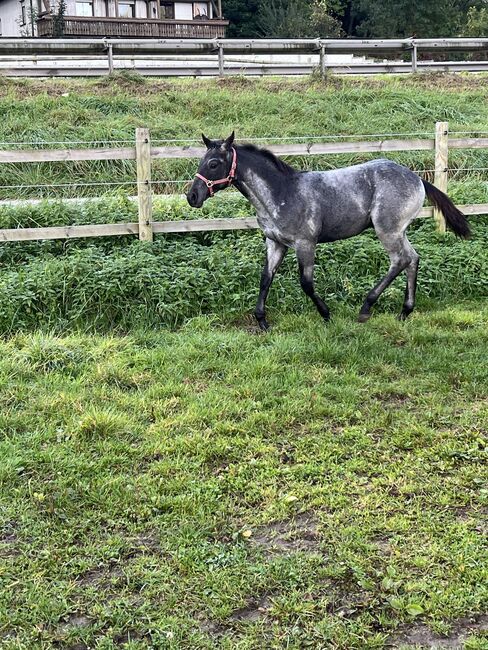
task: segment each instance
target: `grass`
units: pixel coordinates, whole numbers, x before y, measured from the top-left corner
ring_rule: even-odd
[[[28,142],[27,147],[44,146],[43,142],[73,141],[72,148],[88,146],[83,141],[97,141],[99,146],[114,140],[133,142],[135,127],[149,126],[155,144],[160,139],[198,139],[202,131],[219,138],[235,129],[239,140],[262,138],[271,143],[275,137],[290,137],[303,141],[307,136],[418,133],[433,134],[435,121],[449,121],[451,131],[488,131],[488,109],[486,75],[420,75],[407,77],[333,78],[325,84],[313,77],[299,80],[270,79],[252,80],[237,77],[220,80],[186,80],[172,81],[121,76],[99,80],[24,80],[0,79],[0,142]],[[51,163],[1,166],[0,185],[23,185],[27,187],[0,188],[0,198],[27,198],[100,195],[115,190],[113,186],[87,186],[82,183],[120,182],[125,193],[135,193],[135,161],[82,161],[73,163]],[[472,180],[485,187],[488,154],[486,150],[455,150],[450,154],[450,166],[457,170],[451,173],[452,180]],[[155,189],[158,193],[180,191],[195,172],[195,160],[154,161],[153,180],[162,181]],[[303,169],[326,169],[365,161],[371,158],[371,153],[337,156],[289,157],[290,162]],[[433,152],[405,152],[388,155],[420,172],[433,169]],[[43,188],[39,185],[73,183],[71,187]],[[165,183],[183,179],[179,185]],[[432,172],[425,172],[428,179],[432,179]],[[481,171],[462,171],[474,167]],[[59,149],[61,144],[46,145]]]
[[[88,648],[345,648],[384,648],[390,639],[408,639],[414,630],[449,635],[468,617],[487,612],[486,469],[488,402],[486,304],[473,302],[416,313],[405,325],[380,314],[363,327],[355,323],[353,311],[344,307],[327,328],[313,314],[281,316],[270,335],[257,335],[243,327],[220,327],[210,318],[194,318],[178,331],[135,331],[125,336],[18,334],[0,342],[1,419],[0,450],[0,646],[7,649]],[[487,635],[474,624],[464,647],[473,650],[488,648]]]
[[[488,584],[486,539],[487,491],[487,219],[476,216],[469,243],[435,234],[431,219],[413,224],[410,238],[421,254],[419,309],[406,324],[393,319],[402,301],[403,282],[395,282],[366,326],[354,321],[364,295],[385,268],[386,258],[372,234],[319,248],[316,285],[333,307],[333,321],[325,327],[300,292],[293,256],[288,257],[270,293],[271,334],[257,335],[248,315],[256,297],[263,247],[260,233],[205,233],[159,237],[151,246],[129,238],[1,244],[0,262],[0,648],[8,650],[215,649],[231,650],[327,648],[347,650],[410,646],[421,637],[430,648],[442,634],[445,642],[471,650],[488,649],[487,624]],[[154,138],[193,138],[203,129],[214,137],[237,126],[240,138],[348,133],[431,131],[436,120],[449,119],[452,130],[488,130],[485,76],[423,75],[407,78],[285,81],[236,79],[172,82],[121,77],[99,81],[25,81],[0,79],[0,141],[131,140],[135,126],[151,126]],[[1,209],[1,227],[134,221],[136,208],[121,194],[79,207],[61,203]],[[134,179],[133,164],[1,166],[1,185]],[[155,202],[156,220],[250,215],[249,205],[237,197],[210,202],[198,213],[178,200]],[[488,202],[485,172],[459,172],[451,177],[449,193],[457,203]],[[303,168],[360,162],[365,156],[294,159]],[[164,180],[192,175],[194,162],[178,161],[157,168]],[[486,152],[453,152],[452,165],[487,167]],[[431,157],[420,152],[398,156],[413,168],[430,169]],[[26,188],[21,192],[2,191],[2,197],[35,197],[43,192]]]

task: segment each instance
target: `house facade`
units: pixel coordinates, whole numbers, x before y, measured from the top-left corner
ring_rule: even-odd
[[[224,37],[228,22],[222,18],[221,0],[65,0],[65,9],[63,19],[58,20],[59,8],[58,0],[0,0],[0,14],[1,36],[46,37],[60,36],[65,37],[108,37],[197,38],[209,38]]]

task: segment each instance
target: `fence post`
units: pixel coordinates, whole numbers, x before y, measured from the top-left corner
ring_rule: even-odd
[[[113,44],[109,44],[107,50],[108,56],[108,60],[109,74],[112,74],[114,71],[113,49]]]
[[[139,211],[139,239],[145,241],[153,241],[152,214],[151,168],[150,147],[150,140],[149,129],[145,128],[136,128],[136,152],[137,174],[138,201]]]
[[[320,48],[320,71],[321,77],[324,81],[325,80],[327,76],[327,72],[325,56],[326,56],[326,49],[324,45],[322,44]]]
[[[225,73],[224,68],[224,51],[223,46],[220,42],[218,45],[218,59],[219,73],[219,77],[223,77]]]
[[[435,132],[435,168],[434,185],[443,192],[447,194],[448,174],[448,140],[449,122],[437,122]],[[438,231],[442,233],[446,231],[446,222],[441,212],[436,208],[434,208],[434,218],[436,222]]]
[[[416,73],[418,69],[417,62],[417,45],[414,43],[412,46],[411,53],[411,57],[412,73]]]

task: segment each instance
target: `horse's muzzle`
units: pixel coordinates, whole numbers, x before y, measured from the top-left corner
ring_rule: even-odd
[[[201,208],[207,196],[207,188],[202,184],[201,188],[199,183],[194,182],[189,190],[187,194],[187,200],[190,206],[194,208]]]

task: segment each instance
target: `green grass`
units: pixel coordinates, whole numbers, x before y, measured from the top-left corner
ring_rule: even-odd
[[[172,81],[117,75],[112,79],[94,80],[22,80],[0,79],[0,142],[33,142],[42,147],[44,141],[97,141],[102,145],[114,140],[133,142],[135,127],[149,126],[154,143],[159,139],[198,139],[202,130],[212,137],[222,137],[235,129],[239,140],[263,138],[272,143],[275,137],[292,137],[302,141],[308,136],[396,133],[425,133],[425,137],[433,136],[435,121],[449,121],[451,131],[488,131],[488,99],[486,75],[422,75],[407,77],[380,77],[373,79],[333,78],[326,84],[313,77],[299,80],[230,78],[222,80],[190,80]],[[66,188],[39,188],[41,184],[105,182],[133,183],[136,175],[134,161],[82,161],[74,163],[50,163],[23,165],[2,165],[0,169],[0,185],[23,185],[35,187],[0,189],[0,198],[87,196],[113,191],[113,187],[76,185]],[[153,179],[162,182],[155,188],[157,192],[181,191],[185,183],[168,185],[164,182],[191,178],[195,171],[195,160],[154,161]],[[303,169],[325,169],[361,162],[372,158],[371,153],[338,156],[290,157],[289,161]],[[455,150],[450,154],[450,166],[454,168],[488,168],[487,150]],[[404,152],[388,156],[420,171],[433,169],[433,152]],[[471,179],[482,185],[486,179],[485,171],[457,171],[450,174],[453,180]],[[135,185],[123,185],[124,192],[135,193]],[[71,148],[90,146],[74,143]],[[62,144],[47,145],[58,149]]]
[[[132,237],[89,240],[55,241],[3,244],[0,253],[0,333],[7,334],[40,328],[46,331],[124,331],[143,326],[154,328],[178,326],[187,319],[206,314],[228,323],[251,313],[256,302],[264,253],[263,235],[258,231],[158,236],[153,244],[142,243]],[[421,256],[418,297],[421,308],[438,301],[452,301],[486,297],[488,290],[488,218],[479,216],[472,219],[473,237],[470,241],[457,240],[452,234],[441,236],[436,233],[433,219],[421,219],[410,227],[409,237]],[[345,304],[358,310],[369,290],[388,269],[388,258],[373,231],[359,237],[318,247],[315,275],[318,292],[331,304],[333,312]],[[135,204],[120,198],[96,203],[82,208],[60,204],[3,210],[3,227],[112,221],[133,221],[137,219]],[[300,288],[295,255],[290,251],[270,291],[269,304],[271,315],[315,310]],[[237,197],[224,200],[219,197],[207,203],[203,212],[192,210],[181,200],[159,203],[155,218],[182,219],[199,217],[244,216],[252,214],[249,204]],[[405,280],[402,275],[379,300],[378,311],[398,312],[403,299]],[[458,189],[469,194],[469,185]]]
[[[378,649],[422,635],[466,636],[466,650],[486,650],[487,577],[486,520],[487,511],[488,315],[487,218],[472,219],[474,237],[468,243],[436,234],[431,219],[412,224],[410,238],[421,255],[418,309],[406,324],[393,319],[402,301],[403,281],[397,281],[381,299],[373,318],[363,327],[354,321],[364,295],[386,268],[386,258],[373,234],[318,248],[317,288],[333,307],[333,321],[325,327],[299,289],[294,255],[289,254],[269,296],[271,334],[257,335],[249,317],[255,301],[264,249],[260,232],[159,236],[151,246],[125,237],[90,240],[2,243],[0,254],[0,648],[8,650],[165,649]],[[193,138],[203,130],[213,137],[236,128],[240,137],[431,131],[436,120],[449,119],[452,130],[488,130],[485,76],[420,76],[404,78],[317,81],[243,80],[167,82],[124,77],[100,81],[25,81],[0,79],[1,141],[132,139],[135,126],[151,126],[154,138]],[[82,206],[59,203],[0,209],[0,228],[135,221],[137,208],[125,198],[127,185],[121,194]],[[1,166],[1,184],[134,179],[133,164],[80,163],[71,165]],[[247,216],[253,213],[240,196],[208,201],[203,211],[193,211],[180,200],[154,202],[156,220]],[[457,203],[488,202],[486,173],[456,172],[448,191]],[[183,178],[194,173],[194,161],[164,162],[156,169],[163,179]],[[364,161],[364,156],[294,159],[302,169]],[[485,151],[452,153],[453,166],[488,166]],[[432,168],[431,155],[418,152],[397,157],[418,170]],[[2,191],[1,197],[39,196],[38,190]]]
[[[18,334],[0,342],[1,419],[0,436],[0,646],[7,649],[64,648],[243,648],[381,648],[401,629],[404,635],[421,621],[437,633],[448,634],[463,617],[485,613],[488,604],[486,539],[488,390],[486,304],[474,302],[416,313],[406,324],[380,314],[363,327],[354,322],[354,311],[343,308],[326,328],[315,314],[280,316],[272,333],[260,336],[242,327],[219,327],[209,318],[195,318],[178,331],[136,331],[126,336]],[[472,650],[488,648],[488,637],[474,630],[465,646]]]

